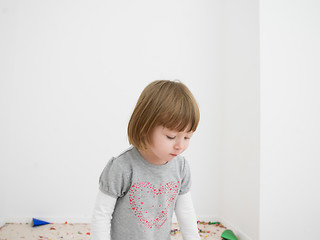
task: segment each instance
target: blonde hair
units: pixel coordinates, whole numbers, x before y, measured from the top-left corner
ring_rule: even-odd
[[[187,130],[188,132],[192,131],[196,131],[200,117],[199,109],[194,97],[187,87],[182,83],[178,81],[159,80],[152,82],[144,89],[139,98],[129,121],[127,131],[129,143],[141,150],[147,150],[147,145],[150,141],[150,135],[153,128],[161,125],[172,130],[181,131]]]

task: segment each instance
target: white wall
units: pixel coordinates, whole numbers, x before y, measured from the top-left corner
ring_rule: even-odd
[[[222,181],[221,185],[219,214],[222,218],[222,222],[227,224],[234,229],[240,239],[258,239],[259,230],[259,117],[259,28],[258,1],[252,0],[229,0],[224,1],[223,32],[224,40],[222,41],[224,50],[222,58],[223,62],[223,87],[224,91],[223,112],[223,137],[222,141],[223,145],[223,159],[221,169],[221,177]]]
[[[86,221],[90,219],[100,173],[110,157],[116,155],[127,147],[126,126],[138,96],[148,82],[158,79],[180,79],[188,85],[198,100],[202,112],[200,126],[192,141],[190,148],[186,153],[192,167],[194,203],[199,217],[217,217],[221,153],[220,143],[221,135],[221,63],[219,57],[221,53],[221,1],[106,1],[0,1],[0,8],[0,136],[0,217],[9,221],[29,221],[33,216],[52,221]],[[215,187],[202,190],[210,185]]]
[[[291,1],[277,0],[261,0],[260,10],[261,32],[261,100],[261,183],[260,229],[260,240],[272,240],[288,239],[292,240],[307,239],[319,239],[320,189],[319,161],[320,157],[320,98],[319,94],[320,90],[320,48],[319,44],[320,40],[320,2],[309,0],[295,0]]]

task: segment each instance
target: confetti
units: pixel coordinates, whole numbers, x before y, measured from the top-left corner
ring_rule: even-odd
[[[5,224],[0,230],[0,240],[12,240],[10,239],[23,240],[29,239],[38,240],[90,240],[91,235],[91,231],[90,224],[80,223],[73,223],[75,224],[61,222],[63,223],[55,223],[45,226],[38,228],[34,228],[29,224],[22,224],[18,223],[12,224]],[[225,231],[226,227],[222,223],[218,222],[210,222],[198,221],[199,234],[202,240],[221,240],[221,234]],[[170,232],[171,240],[183,240],[178,223],[173,223],[172,227]]]

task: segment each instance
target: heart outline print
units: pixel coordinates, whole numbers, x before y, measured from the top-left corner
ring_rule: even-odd
[[[143,223],[143,225],[150,229],[154,227],[161,228],[166,221],[168,212],[171,205],[178,193],[178,187],[179,181],[177,182],[171,181],[162,185],[162,184],[158,187],[154,185],[147,181],[143,181],[141,182],[137,182],[132,185],[129,191],[129,200],[131,209],[136,217]]]

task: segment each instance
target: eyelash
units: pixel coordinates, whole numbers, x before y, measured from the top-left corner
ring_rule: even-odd
[[[168,139],[172,140],[176,138],[177,137],[173,136],[175,137],[167,136]],[[191,139],[188,137],[183,138],[186,140],[187,140]]]

